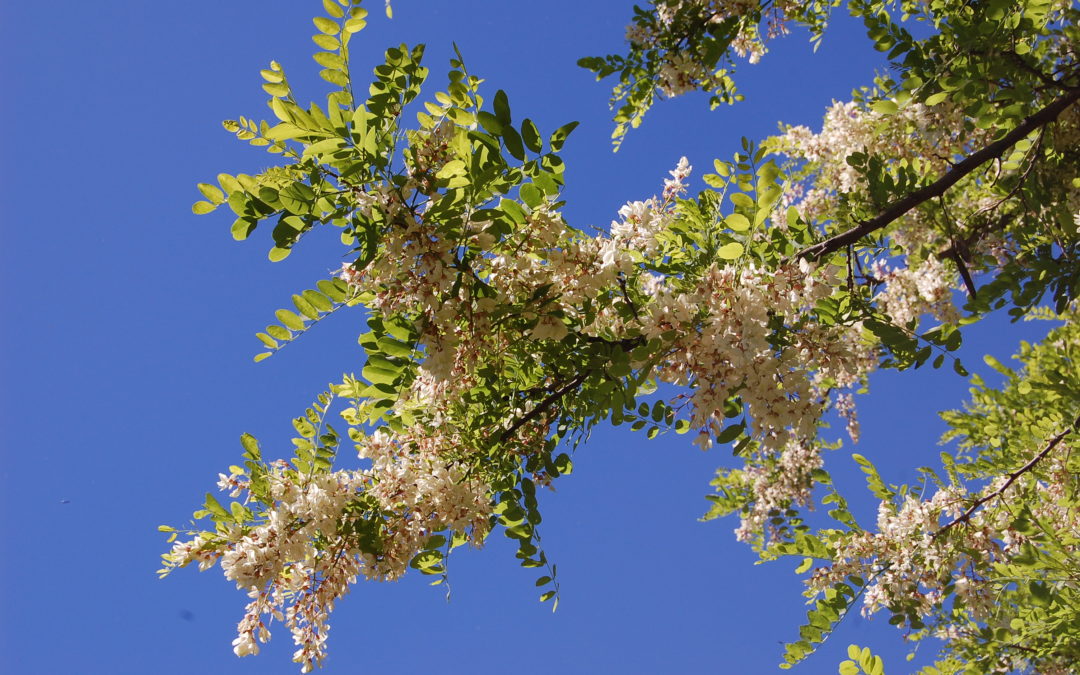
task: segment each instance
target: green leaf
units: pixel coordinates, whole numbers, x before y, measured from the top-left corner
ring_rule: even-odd
[[[366,20],[362,18],[351,18],[345,22],[344,27],[345,31],[350,34],[356,33],[366,27]]]
[[[499,123],[503,126],[508,126],[512,123],[508,98],[505,92],[501,89],[496,92],[493,101],[493,106],[495,115]]]
[[[282,324],[293,330],[301,331],[305,329],[305,323],[303,319],[294,313],[285,309],[281,309],[276,312],[275,315]]]
[[[494,136],[501,136],[503,132],[503,126],[496,116],[486,111],[479,111],[477,114],[477,119],[483,129]]]
[[[549,144],[553,152],[560,151],[567,138],[574,129],[578,126],[579,122],[574,121],[560,127],[553,132],[549,139]]]
[[[261,451],[256,438],[250,434],[246,433],[243,433],[240,438],[240,442],[246,453],[246,456],[256,462],[261,456]]]
[[[531,208],[535,208],[539,206],[543,200],[543,195],[539,189],[534,185],[530,183],[525,183],[519,187],[521,200]]]
[[[283,98],[288,96],[290,91],[288,86],[283,83],[266,83],[262,85],[264,90],[273,97]]]
[[[336,278],[332,280],[321,280],[316,283],[319,290],[335,302],[342,302],[346,300],[348,296],[347,285],[341,280]]]
[[[205,496],[205,508],[218,518],[214,520],[222,519],[226,520],[230,518],[230,514],[225,509],[211,493],[207,492]]]
[[[729,200],[737,207],[751,209],[755,207],[754,199],[744,193],[738,192],[730,195]]]
[[[279,192],[278,196],[283,207],[292,214],[302,215],[311,213],[315,196],[314,190],[309,186],[302,182],[298,181],[291,184]]]
[[[344,17],[345,13],[341,6],[334,0],[323,0],[323,6],[326,12],[333,18],[338,19]]]
[[[192,206],[192,212],[197,215],[202,215],[210,213],[216,209],[216,205],[207,201],[197,201]]]
[[[314,306],[303,297],[295,294],[291,297],[294,305],[300,313],[309,318],[315,320],[319,319],[319,313]]]
[[[387,336],[378,338],[377,343],[379,349],[390,356],[407,358],[411,357],[413,349],[410,346],[392,338]]]
[[[512,126],[507,125],[503,127],[503,141],[507,150],[511,156],[520,161],[524,161],[526,157],[525,150],[523,144],[522,139],[517,132]]]
[[[269,260],[273,262],[278,262],[288,257],[291,253],[291,248],[274,247],[269,251],[268,256]]]
[[[318,52],[313,55],[313,59],[320,65],[324,67],[341,70],[345,69],[347,65],[343,57],[337,53],[328,51]]]
[[[857,453],[853,453],[852,458],[861,468],[866,475],[867,486],[873,495],[879,499],[884,500],[892,498],[895,493],[887,487],[873,463],[863,456]]]
[[[744,249],[743,245],[737,242],[732,242],[718,248],[716,253],[718,257],[728,260],[732,260],[737,259],[743,255]]]
[[[321,48],[325,50],[331,50],[331,51],[340,49],[341,45],[340,41],[335,37],[331,35],[321,34],[312,35],[312,40]]]
[[[539,153],[542,149],[542,140],[538,130],[534,123],[529,118],[522,121],[521,130],[521,136],[526,147],[534,153]]]
[[[336,68],[328,68],[321,71],[319,74],[321,78],[330,83],[343,88],[348,86],[349,80],[348,75]]]
[[[873,111],[883,115],[891,115],[896,113],[899,107],[896,102],[888,100],[881,100],[873,103],[870,107]]]
[[[225,202],[225,197],[223,192],[217,187],[213,185],[205,183],[199,183],[197,186],[200,191],[206,198],[210,202],[216,206]]]
[[[314,25],[321,33],[333,36],[338,34],[340,30],[338,23],[330,19],[323,17],[315,17],[313,20]]]
[[[305,299],[315,308],[321,312],[330,312],[333,308],[333,302],[326,296],[314,290],[305,290],[302,294]]]
[[[847,660],[840,663],[839,666],[838,671],[840,675],[859,675],[860,669],[854,661]]]
[[[388,370],[374,366],[368,365],[363,368],[362,375],[365,379],[375,385],[383,384],[388,385],[393,385],[400,375],[399,371],[394,371]]]
[[[738,424],[732,425],[724,429],[716,436],[715,440],[717,444],[725,444],[735,440],[737,438],[743,433],[745,427],[742,423]]]
[[[750,228],[750,221],[746,216],[738,213],[733,213],[724,218],[724,222],[727,227],[736,232],[742,232]]]
[[[293,336],[289,330],[279,325],[274,324],[267,326],[266,331],[271,337],[277,340],[286,342],[291,340]]]

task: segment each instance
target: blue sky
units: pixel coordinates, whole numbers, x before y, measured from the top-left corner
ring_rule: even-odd
[[[363,324],[360,312],[337,316],[266,362],[253,364],[258,332],[293,293],[324,277],[342,261],[335,232],[312,237],[284,263],[267,262],[265,236],[242,244],[231,241],[228,215],[193,216],[194,185],[221,172],[256,172],[273,160],[222,131],[222,118],[268,116],[257,70],[275,58],[303,96],[318,101],[325,95],[310,56],[316,1],[190,0],[184,3],[58,0],[48,3],[4,3],[0,10],[0,82],[4,82],[0,268],[4,325],[0,334],[1,540],[0,672],[31,674],[294,673],[291,640],[283,626],[261,656],[238,660],[229,649],[245,598],[215,571],[183,570],[160,582],[154,573],[165,545],[157,524],[183,524],[226,466],[238,462],[240,432],[254,433],[270,456],[288,454],[290,422],[327,383],[363,365],[355,339]],[[559,567],[563,600],[556,615],[537,602],[532,573],[517,567],[510,543],[497,533],[485,551],[465,551],[450,559],[453,602],[419,576],[387,585],[361,584],[335,611],[327,673],[415,673],[776,672],[782,641],[794,638],[804,610],[792,563],[762,565],[731,536],[735,521],[698,522],[714,468],[731,460],[724,447],[703,454],[679,436],[654,440],[620,429],[599,431],[575,456],[575,472],[542,499],[544,548]],[[543,130],[581,120],[564,153],[568,165],[567,216],[574,225],[606,225],[623,202],[653,195],[682,154],[703,173],[714,157],[730,158],[742,137],[763,138],[782,121],[817,126],[826,105],[870,81],[881,56],[863,45],[860,27],[840,18],[815,55],[802,33],[777,43],[760,65],[742,67],[739,82],[748,102],[709,113],[703,97],[688,96],[656,107],[616,155],[610,151],[609,87],[574,65],[578,57],[620,51],[630,3],[399,0],[391,22],[372,4],[373,22],[353,43],[358,81],[389,45],[426,42],[431,92],[442,86],[455,40],[472,72],[507,91],[516,116],[533,118]],[[941,425],[933,411],[959,405],[968,385],[949,371],[877,376],[861,406],[864,435],[858,451],[874,459],[890,480],[911,480],[915,465],[934,462]],[[886,658],[890,674],[906,672],[903,644],[883,616],[871,622],[855,617],[795,673],[834,673],[848,642],[872,643]],[[1046,326],[992,321],[970,332],[964,363],[977,370],[985,351],[1003,358]],[[839,481],[859,494],[861,480],[846,448],[830,456]],[[874,506],[864,499],[855,505],[870,517]]]

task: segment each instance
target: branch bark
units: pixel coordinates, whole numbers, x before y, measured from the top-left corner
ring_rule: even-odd
[[[538,404],[531,410],[519,418],[499,436],[499,441],[505,441],[523,426],[548,410],[564,396],[578,387],[584,382],[589,373],[579,373],[566,384],[552,393]]]
[[[1005,483],[1000,487],[989,494],[984,496],[979,499],[961,515],[934,533],[935,538],[957,524],[969,521],[972,516],[982,505],[1002,495],[1018,478],[1031,470],[1041,461],[1067,436],[1080,426],[1080,416],[1070,426],[1050,439],[1046,447],[1037,454],[1027,463],[1009,475]]]
[[[1003,137],[964,159],[932,183],[911,193],[887,207],[877,216],[830,238],[799,251],[793,258],[815,260],[855,243],[863,237],[887,226],[926,201],[942,195],[957,182],[987,162],[1000,157],[1016,143],[1032,132],[1054,121],[1066,109],[1080,99],[1080,89],[1073,89],[1030,116]]]

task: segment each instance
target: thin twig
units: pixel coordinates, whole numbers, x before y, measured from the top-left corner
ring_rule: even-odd
[[[618,277],[618,282],[624,299],[628,305],[635,320],[640,320],[636,306],[630,298],[628,293],[624,275],[621,272]]]

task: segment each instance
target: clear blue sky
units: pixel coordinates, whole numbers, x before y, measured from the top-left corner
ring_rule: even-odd
[[[195,184],[223,172],[257,172],[273,160],[228,136],[218,124],[224,118],[268,115],[257,71],[276,58],[301,94],[315,101],[325,96],[310,55],[316,0],[188,0],[5,2],[0,9],[0,82],[4,83],[0,271],[3,276],[0,391],[3,598],[0,602],[0,672],[21,674],[294,673],[291,639],[281,625],[263,655],[237,660],[229,648],[245,599],[219,573],[183,570],[160,582],[154,574],[165,546],[157,524],[183,524],[222,470],[239,460],[239,433],[257,434],[269,456],[289,453],[290,422],[327,383],[363,364],[355,338],[363,322],[360,313],[337,316],[270,360],[254,365],[255,336],[297,289],[306,288],[341,263],[335,231],[311,238],[285,263],[267,262],[265,235],[243,244],[231,241],[228,214],[194,217]],[[775,673],[783,641],[795,638],[804,610],[792,563],[755,566],[753,553],[733,540],[734,521],[699,522],[713,469],[732,459],[724,447],[703,454],[679,436],[650,442],[621,429],[601,431],[575,456],[576,471],[543,499],[545,548],[559,567],[563,598],[557,614],[537,602],[534,575],[517,567],[510,544],[496,533],[486,551],[466,551],[450,559],[453,600],[418,576],[389,585],[361,584],[333,615],[328,673],[572,673]],[[443,84],[454,39],[472,71],[508,92],[516,117],[531,116],[543,129],[581,120],[564,154],[568,164],[567,215],[575,225],[607,225],[623,202],[655,194],[680,155],[688,155],[699,177],[717,156],[730,157],[742,136],[762,138],[781,120],[818,126],[825,106],[870,80],[880,56],[862,44],[859,27],[840,19],[815,55],[801,33],[779,42],[759,66],[743,66],[739,83],[749,102],[711,112],[702,97],[689,96],[657,107],[617,154],[610,153],[609,87],[573,65],[578,57],[620,51],[630,3],[398,0],[390,23],[375,0],[372,25],[353,41],[359,81],[387,46],[427,42],[432,91]],[[933,411],[959,405],[968,385],[950,372],[879,376],[861,405],[864,435],[858,450],[876,460],[891,480],[912,480],[914,465],[934,462],[941,425]],[[870,622],[854,617],[798,673],[833,673],[849,641],[879,645],[892,674],[906,672],[901,641],[884,616]],[[1046,327],[997,321],[972,331],[965,361],[974,368],[986,350],[1003,358]],[[862,482],[846,448],[829,457],[840,481],[857,492]],[[869,519],[874,507],[864,499],[856,505]]]

